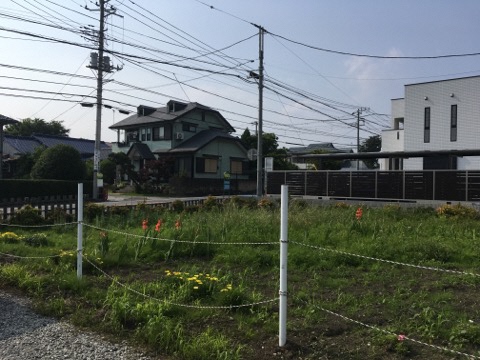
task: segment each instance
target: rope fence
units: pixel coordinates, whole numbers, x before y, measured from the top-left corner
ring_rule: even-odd
[[[387,263],[392,265],[396,265],[426,270],[442,272],[459,275],[465,275],[477,277],[480,277],[480,274],[455,270],[445,269],[434,267],[419,265],[417,265],[389,260],[372,257],[363,255],[355,254],[339,250],[332,249],[294,241],[289,241],[289,243],[318,250],[323,251],[334,253],[341,255],[355,257],[373,261]]]
[[[278,242],[235,242],[203,241],[187,240],[171,239],[154,237],[143,235],[123,232],[116,230],[103,228],[93,225],[84,222],[83,225],[87,227],[95,229],[101,231],[130,237],[143,239],[148,240],[158,240],[173,243],[203,244],[214,245],[278,245]]]
[[[77,225],[79,223],[77,222],[68,222],[70,223],[54,224],[32,225],[10,224],[0,223],[0,226],[15,228],[41,228],[60,227]]]
[[[318,305],[312,304],[312,306],[322,311],[334,316],[363,327],[379,332],[396,337],[398,341],[409,341],[416,344],[432,348],[438,350],[466,357],[472,359],[480,359],[480,356],[473,355],[465,353],[444,347],[420,341],[409,337],[403,334],[399,333],[397,334],[393,332],[374,326],[358,321],[324,308]],[[304,300],[295,297],[295,299],[308,305]]]
[[[287,232],[283,230],[286,226],[284,222],[289,220],[282,212],[282,232],[280,241],[270,242],[262,242],[248,241],[240,242],[204,241],[173,239],[155,237],[130,233],[113,229],[108,229],[83,222],[83,204],[79,203],[79,215],[77,222],[34,226],[0,223],[0,226],[24,228],[39,228],[78,225],[77,262],[77,266],[80,270],[77,274],[81,278],[81,261],[83,260],[90,265],[103,276],[122,288],[134,294],[150,300],[174,306],[197,309],[214,309],[225,310],[259,306],[279,302],[280,314],[280,319],[286,319],[286,301],[287,297],[286,282],[286,250],[288,244],[319,251],[344,256],[355,257],[371,261],[423,270],[432,271],[455,275],[480,277],[480,274],[472,272],[448,269],[437,267],[412,264],[363,255],[301,242],[288,240]],[[226,305],[221,306],[194,304],[184,304],[161,299],[137,290],[128,284],[109,274],[89,259],[83,251],[81,239],[83,237],[82,226],[104,232],[139,239],[161,241],[173,243],[194,244],[203,244],[223,246],[239,245],[243,246],[280,245],[281,264],[279,297],[246,304]],[[400,341],[407,341],[437,350],[473,359],[480,359],[480,356],[465,353],[411,338],[403,334],[397,334],[391,331],[356,320],[334,312],[316,304],[310,304],[305,301],[294,296],[295,299],[303,303],[314,307],[328,314],[363,327],[385,334],[394,336]],[[65,256],[65,252],[59,254],[42,256],[22,256],[0,252],[0,256],[18,259],[45,259]],[[280,323],[280,346],[285,345],[286,335],[286,325],[283,331]],[[285,306],[285,314],[280,313]],[[282,281],[282,270],[285,274]],[[282,266],[282,258],[285,262]]]
[[[164,299],[160,299],[138,291],[119,281],[114,277],[110,275],[101,269],[95,264],[88,259],[88,258],[84,256],[84,259],[98,271],[113,282],[129,291],[145,298],[170,305],[181,307],[189,308],[206,309],[230,309],[248,307],[252,307],[278,301],[278,298],[256,302],[254,303],[236,305],[220,306],[195,305],[187,304],[182,304],[168,301]]]

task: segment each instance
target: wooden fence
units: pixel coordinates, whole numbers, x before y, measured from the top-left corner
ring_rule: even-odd
[[[8,221],[15,213],[25,205],[29,205],[38,210],[42,217],[46,218],[57,209],[61,209],[65,214],[76,215],[77,203],[77,196],[69,195],[71,196],[56,196],[32,198],[0,199],[0,222]],[[144,203],[140,201],[130,204],[123,204],[121,205],[105,203],[100,203],[97,205],[105,207],[105,214],[119,207],[127,208],[131,210],[136,208],[140,205]],[[198,197],[200,198],[179,199],[183,204],[184,207],[199,206],[203,205],[205,201],[206,197]],[[172,209],[175,201],[170,201],[166,202],[162,201],[152,201],[145,203],[145,206],[152,207],[160,207],[168,209]],[[223,203],[224,197],[215,197],[216,203]]]
[[[342,198],[381,199],[406,200],[480,201],[480,170],[457,171],[451,170],[426,170],[422,171],[354,171],[350,172],[340,171],[274,171],[266,173],[266,182],[267,194],[280,194],[281,185],[288,185],[290,194],[295,195]]]
[[[43,217],[46,218],[57,209],[62,209],[67,214],[75,215],[77,204],[76,196],[72,195],[64,196],[56,196],[24,198],[18,198],[0,199],[0,220],[4,221],[9,219],[21,208],[26,205],[30,205],[34,208],[39,210],[39,214]]]

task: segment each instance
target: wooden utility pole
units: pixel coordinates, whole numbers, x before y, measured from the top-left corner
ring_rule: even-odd
[[[259,99],[258,123],[257,138],[257,184],[256,193],[257,197],[263,196],[263,153],[262,149],[263,145],[263,132],[262,128],[263,122],[263,83],[264,75],[263,77],[264,40],[264,36],[265,30],[262,26],[255,25],[259,30],[259,72],[258,77]]]

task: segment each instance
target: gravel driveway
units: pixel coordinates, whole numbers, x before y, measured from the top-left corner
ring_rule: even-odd
[[[91,360],[95,359],[116,360],[153,360],[153,359],[129,347],[125,343],[115,344],[103,339],[97,334],[83,332],[67,323],[38,315],[30,309],[28,300],[0,291],[0,360],[60,359],[80,359]]]

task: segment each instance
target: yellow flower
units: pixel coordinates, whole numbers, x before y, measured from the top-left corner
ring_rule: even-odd
[[[193,289],[198,290],[200,288],[198,286],[194,286]]]

